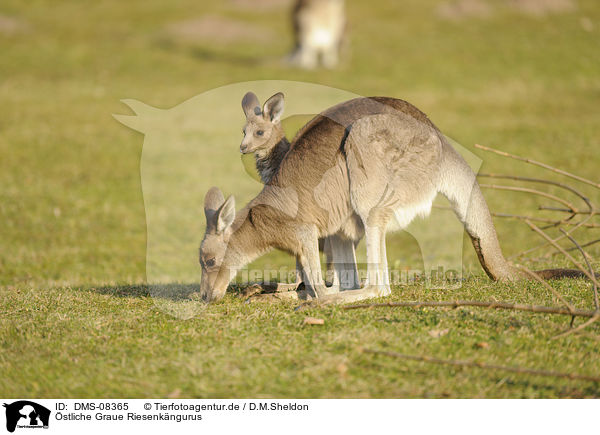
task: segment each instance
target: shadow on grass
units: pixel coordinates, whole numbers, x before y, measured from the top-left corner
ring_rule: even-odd
[[[592,382],[586,381],[569,381],[573,383],[569,385],[552,385],[552,378],[539,378],[531,377],[531,379],[518,379],[516,375],[510,375],[502,376],[499,371],[498,374],[494,375],[490,373],[486,375],[492,380],[500,378],[496,386],[506,385],[507,388],[516,388],[522,391],[530,390],[538,392],[543,391],[547,393],[549,397],[555,394],[560,398],[596,398],[600,397],[600,388]],[[493,397],[493,388],[490,392]]]
[[[207,304],[202,300],[198,291],[200,288],[198,283],[169,283],[165,284],[151,284],[125,285],[90,287],[86,290],[113,297],[149,299],[151,298],[155,307],[162,312],[177,318],[185,320],[200,316],[206,311],[211,304]],[[239,295],[246,286],[232,286],[227,290],[233,293]]]
[[[112,286],[92,287],[86,289],[86,290],[105,295],[127,298],[157,297],[177,301],[190,299],[199,291],[199,283],[191,284],[172,283],[159,285],[151,284],[121,285]]]
[[[127,298],[135,298],[152,297],[176,301],[199,299],[199,293],[200,288],[199,283],[169,283],[167,284],[146,284],[124,285],[93,287],[88,287],[85,290],[105,295]],[[243,296],[246,289],[254,285],[258,285],[262,287],[264,293],[273,293],[277,288],[276,284],[266,283],[252,283],[250,284],[231,284],[228,288],[227,292],[239,296]]]
[[[156,38],[153,43],[159,48],[172,53],[176,53],[186,55],[204,62],[223,62],[243,66],[256,66],[265,62],[266,58],[264,57],[243,55],[221,49],[199,45],[177,43],[167,38]]]
[[[205,62],[224,62],[244,66],[256,66],[264,62],[266,59],[257,57],[245,56],[227,52],[220,50],[209,49],[205,47],[196,46],[189,49],[188,52],[195,58]]]
[[[498,390],[505,389],[517,391],[535,391],[538,397],[552,397],[556,396],[560,398],[600,398],[600,385],[590,381],[576,380],[570,380],[568,385],[563,384],[555,385],[556,378],[530,375],[521,375],[498,370],[485,370],[473,368],[465,368],[447,367],[443,372],[445,376],[453,378],[460,374],[467,375],[472,379],[485,379],[490,385],[477,393],[466,396],[458,397],[451,393],[439,395],[426,393],[423,395],[414,397],[433,398],[453,397],[458,398],[485,398],[506,397]],[[427,365],[415,366],[407,364],[406,369],[413,374],[425,378],[440,375],[432,373],[436,366]],[[374,361],[370,363],[384,371],[388,366]],[[525,398],[526,396],[517,396],[510,393],[510,397],[519,398]]]

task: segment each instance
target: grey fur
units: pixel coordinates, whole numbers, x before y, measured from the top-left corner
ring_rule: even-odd
[[[470,236],[484,270],[493,280],[512,280],[521,278],[520,273],[511,267],[502,254],[490,213],[472,170],[425,115],[406,101],[383,97],[352,99],[328,109],[305,125],[293,141],[279,168],[265,187],[236,217],[235,221],[226,229],[220,241],[214,243],[214,237],[208,230],[201,248],[201,258],[219,258],[218,270],[203,270],[201,292],[204,299],[210,301],[220,299],[238,269],[274,247],[297,256],[308,291],[323,302],[347,302],[389,294],[385,237],[386,231],[395,223],[396,228],[403,228],[417,216],[427,214],[437,193],[445,195]],[[357,240],[365,232],[368,266],[366,287],[331,294],[324,285],[319,258],[318,239],[335,235]],[[283,210],[299,210],[294,216]],[[549,276],[565,276],[560,270]],[[292,198],[284,192],[295,192]]]
[[[281,162],[290,148],[290,143],[286,138],[280,123],[284,110],[284,95],[280,91],[268,99],[264,104],[261,116],[256,116],[252,108],[260,105],[257,95],[249,91],[242,99],[242,107],[246,115],[245,136],[240,148],[244,152],[254,152],[257,170],[264,184],[268,184],[278,170]],[[340,286],[340,277],[345,276],[346,280],[343,284],[342,288],[358,288],[358,272],[356,265],[354,244],[349,244],[345,241],[349,238],[341,236],[319,240],[319,248],[326,253],[328,270],[332,275],[332,286]],[[301,275],[301,267],[297,258],[297,281],[291,287],[295,288],[304,279]],[[263,131],[262,136],[255,136],[257,131]]]

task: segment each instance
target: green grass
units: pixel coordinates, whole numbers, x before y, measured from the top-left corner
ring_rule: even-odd
[[[599,5],[593,0],[580,0],[576,11],[535,18],[498,6],[491,17],[446,21],[435,15],[437,1],[348,2],[351,38],[346,60],[337,71],[299,71],[278,62],[291,44],[285,9],[253,11],[237,9],[227,2],[102,1],[23,2],[8,0],[0,4],[0,15],[13,17],[23,25],[15,34],[0,33],[0,292],[0,397],[128,397],[165,396],[179,389],[183,397],[600,397],[598,384],[428,365],[359,353],[362,346],[414,354],[595,374],[600,371],[599,325],[560,340],[549,340],[568,326],[569,319],[544,315],[471,309],[384,309],[347,312],[338,307],[309,310],[308,314],[326,319],[323,326],[304,326],[293,304],[246,303],[234,293],[187,321],[170,316],[157,306],[146,289],[146,219],[139,168],[144,137],[113,120],[111,113],[128,113],[119,100],[132,97],[158,108],[170,108],[213,88],[243,81],[273,79],[318,83],[363,95],[386,95],[406,99],[425,111],[440,129],[483,160],[482,171],[544,176],[540,170],[474,150],[473,144],[480,143],[534,158],[597,181],[600,107]],[[390,300],[496,299],[558,306],[559,302],[542,287],[534,283],[496,284],[485,279],[466,240],[464,260],[469,277],[459,291],[428,290],[418,285],[396,287]],[[167,25],[208,13],[266,28],[269,40],[258,43],[251,39],[219,45],[181,40],[164,33]],[[238,156],[217,160],[216,173],[202,182],[221,185],[227,193],[242,190],[238,206],[253,192]],[[510,256],[540,241],[520,222],[496,219],[504,252]],[[485,190],[492,210],[524,213],[549,202],[511,193]],[[389,260],[417,268],[421,265],[419,246],[409,234],[390,235]],[[242,120],[240,96],[223,103],[239,110],[240,124],[231,126],[233,131],[204,138],[224,147],[216,153],[236,152]],[[588,282],[564,281],[555,285],[573,304],[589,308],[593,305]],[[253,264],[258,268],[294,264],[287,256],[274,252]],[[203,218],[197,202],[197,227],[186,239],[194,247],[202,236]],[[537,268],[566,264],[556,260],[529,258],[528,264]],[[174,199],[201,198],[206,186],[200,185]],[[448,328],[450,333],[435,339],[428,332]],[[600,195],[579,185],[598,204]],[[596,25],[588,32],[582,26],[582,18]],[[597,230],[587,231],[581,238],[597,238]]]

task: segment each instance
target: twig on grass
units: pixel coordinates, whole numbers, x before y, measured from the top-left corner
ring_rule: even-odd
[[[542,230],[530,221],[526,220],[525,223],[527,223],[533,230],[539,234],[551,244],[558,250],[568,259],[583,273],[597,286],[598,284],[596,277],[594,272],[590,273],[590,271],[586,269],[574,258],[563,248],[559,245],[550,237]]]
[[[552,337],[553,340],[556,339],[564,337],[582,330],[595,322],[600,319],[600,311],[596,311],[596,314],[591,318],[587,320],[587,321],[575,328],[571,328],[564,332]]]
[[[560,228],[560,231],[568,237],[569,239],[581,253],[585,261],[589,271],[592,276],[595,276],[595,273],[590,263],[586,253],[583,249],[581,245],[567,232],[564,229]],[[593,280],[592,284],[594,296],[594,302],[596,310],[599,311],[600,307],[598,295],[598,285],[596,281],[597,280]]]
[[[512,303],[496,301],[475,301],[457,300],[455,301],[420,301],[359,304],[344,306],[343,309],[348,310],[370,308],[393,308],[406,307],[410,308],[431,307],[441,307],[456,308],[466,306],[523,311],[538,313],[552,314],[592,318],[596,313],[596,311],[590,310],[572,309],[560,307],[553,307]]]
[[[575,309],[571,304],[567,301],[549,284],[540,277],[537,273],[522,265],[517,265],[515,266],[523,271],[529,276],[541,284],[547,289],[564,304],[571,313],[573,313]]]
[[[362,349],[363,353],[388,356],[401,359],[424,362],[435,364],[477,368],[484,369],[506,371],[514,373],[525,374],[540,376],[564,378],[574,380],[581,380],[600,383],[600,377],[596,376],[578,374],[527,368],[515,366],[505,366],[480,362],[463,360],[449,360],[431,357],[427,356],[411,355],[388,351],[384,351],[368,349]]]

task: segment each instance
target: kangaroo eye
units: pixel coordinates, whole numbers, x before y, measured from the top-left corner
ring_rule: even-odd
[[[264,131],[262,130],[258,130],[257,132],[256,130],[256,135],[258,136],[262,136],[264,135]]]
[[[213,267],[215,264],[215,260],[216,259],[212,258],[205,261],[206,268],[207,267]]]

